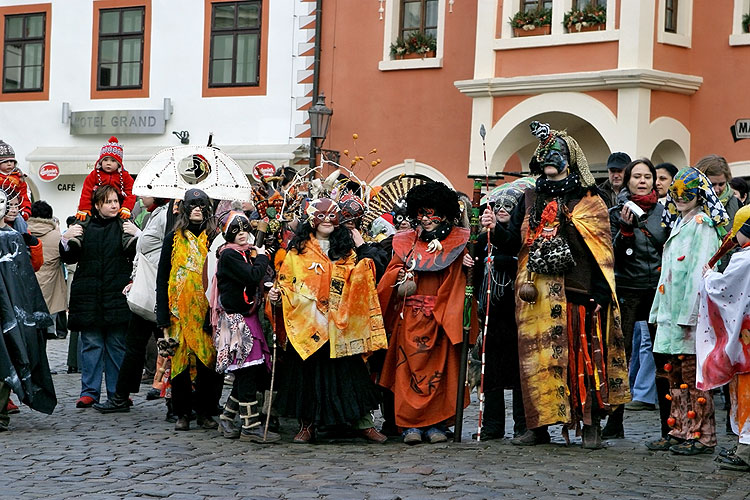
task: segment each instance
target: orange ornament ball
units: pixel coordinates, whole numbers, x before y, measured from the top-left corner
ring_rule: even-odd
[[[678,359],[680,360],[684,360],[685,359],[685,355],[678,355]]]
[[[666,394],[665,397],[668,401],[671,401],[673,399],[671,395],[670,394]]]
[[[670,427],[674,427],[674,426],[676,423],[676,419],[673,417],[669,417],[667,420],[667,422]]]
[[[706,402],[706,398],[702,397],[699,397],[697,400],[698,403],[701,404],[705,404]]]
[[[672,370],[672,365],[669,363],[665,363],[663,369],[667,372],[671,372]]]
[[[694,434],[694,438],[697,439],[698,439],[702,436],[701,432],[697,431]]]
[[[680,389],[684,389],[682,390],[688,389],[688,384],[684,383],[680,385]]]
[[[687,412],[687,416],[689,419],[693,419],[697,416],[696,415],[695,411],[691,410]]]

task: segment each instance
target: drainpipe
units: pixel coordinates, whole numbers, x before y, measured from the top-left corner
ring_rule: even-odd
[[[317,100],[319,93],[320,65],[322,18],[322,0],[316,0],[315,17],[315,39],[314,54],[313,77],[312,100],[310,105],[314,105]],[[311,169],[316,167],[317,157],[317,145],[314,138],[310,138],[310,159],[309,164]]]

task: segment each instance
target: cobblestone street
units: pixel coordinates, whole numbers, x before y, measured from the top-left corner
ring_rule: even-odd
[[[283,443],[264,446],[222,439],[217,431],[193,430],[176,434],[165,420],[164,401],[145,401],[145,389],[133,397],[135,405],[130,413],[104,416],[91,409],[75,409],[81,375],[65,373],[66,340],[54,340],[48,347],[59,402],[54,414],[48,417],[23,407],[20,414],[11,416],[11,432],[0,434],[0,466],[4,480],[0,498],[158,498],[181,499],[212,498],[295,499],[400,499],[563,498],[644,498],[745,499],[750,492],[750,475],[718,470],[710,456],[683,457],[647,451],[642,442],[658,435],[658,411],[625,412],[626,439],[607,441],[607,450],[583,451],[577,443],[565,448],[558,427],[552,428],[553,444],[528,448],[514,447],[507,440],[478,443],[469,440],[476,427],[477,403],[473,403],[465,414],[463,443],[408,447],[395,439],[383,445],[368,444],[358,438],[305,446],[291,444],[297,422],[282,420]],[[734,439],[725,433],[725,412],[718,411],[719,446],[730,447]],[[724,405],[717,396],[718,409]]]

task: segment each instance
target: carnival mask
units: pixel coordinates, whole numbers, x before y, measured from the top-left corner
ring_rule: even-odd
[[[364,216],[365,210],[365,206],[361,199],[352,194],[344,195],[339,202],[339,206],[341,214],[340,223],[344,223],[352,221],[356,221]]]
[[[559,174],[569,168],[569,154],[567,145],[563,139],[555,138],[544,153],[540,162],[542,167],[553,166]]]
[[[684,172],[680,171],[669,188],[669,192],[671,196],[675,201],[686,202],[690,202],[698,196],[700,189],[700,177],[690,169],[685,169]]]
[[[324,222],[329,222],[336,226],[339,224],[340,218],[340,210],[337,204],[332,200],[328,198],[320,198],[311,202],[307,208],[307,213],[309,216],[310,225],[315,229],[320,224]]]
[[[429,221],[435,224],[438,224],[442,221],[442,217],[437,215],[434,209],[430,208],[419,208],[417,211],[417,215],[419,222],[425,217],[427,217]]]
[[[228,242],[234,242],[237,235],[241,232],[249,232],[251,227],[250,221],[243,212],[233,211],[229,215],[223,229],[224,238]]]
[[[506,213],[511,214],[519,202],[518,198],[509,194],[502,194],[497,197],[494,203],[494,212],[497,213],[501,209],[505,210]]]
[[[194,208],[200,208],[205,220],[210,214],[210,200],[206,194],[206,193],[198,189],[189,189],[186,193],[182,205],[188,217]]]
[[[0,219],[3,219],[7,213],[8,209],[8,202],[7,195],[4,190],[0,190]]]

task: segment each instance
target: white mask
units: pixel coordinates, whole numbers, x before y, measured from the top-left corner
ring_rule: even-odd
[[[4,191],[0,189],[0,218],[4,218],[7,213],[8,206],[8,202],[7,195]]]

